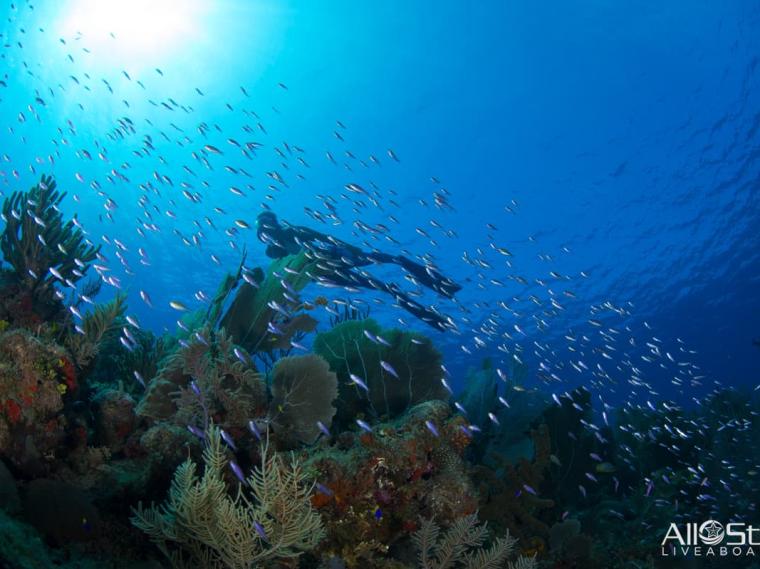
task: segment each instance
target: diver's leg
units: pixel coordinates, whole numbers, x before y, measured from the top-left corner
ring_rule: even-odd
[[[436,270],[431,267],[423,265],[411,260],[404,256],[400,255],[394,258],[396,264],[398,264],[411,274],[423,285],[449,298],[453,297],[455,293],[462,287],[450,279],[442,275]]]
[[[441,331],[446,331],[449,327],[447,320],[437,312],[415,301],[401,291],[397,285],[392,284],[386,285],[386,291],[394,296],[398,302],[400,306],[408,312],[429,325]]]

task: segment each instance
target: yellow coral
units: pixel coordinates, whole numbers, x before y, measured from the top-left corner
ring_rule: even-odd
[[[305,485],[306,476],[299,462],[293,457],[290,465],[286,465],[278,455],[269,452],[265,444],[261,450],[261,464],[232,495],[224,479],[223,472],[228,464],[221,441],[220,430],[212,425],[207,434],[208,444],[204,452],[205,469],[200,479],[196,474],[196,465],[190,459],[177,468],[167,503],[159,507],[154,505],[146,509],[140,504],[133,512],[132,522],[148,535],[175,567],[203,567],[207,569],[251,569],[261,567],[268,561],[295,558],[317,546],[324,534],[321,518],[313,509],[310,501],[313,485]]]

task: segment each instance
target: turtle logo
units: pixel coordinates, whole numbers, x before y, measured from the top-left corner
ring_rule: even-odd
[[[724,528],[722,524],[714,520],[707,520],[699,526],[698,533],[700,539],[705,545],[712,546],[716,545],[722,541],[724,536]]]

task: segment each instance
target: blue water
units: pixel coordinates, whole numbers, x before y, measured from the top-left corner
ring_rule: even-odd
[[[760,71],[760,6],[753,2],[550,2],[263,2],[231,1],[199,3],[185,15],[191,20],[172,41],[134,45],[121,38],[77,37],[76,2],[37,2],[3,6],[2,113],[2,192],[29,188],[43,172],[54,174],[68,194],[65,213],[77,213],[92,240],[100,243],[129,298],[129,312],[154,331],[175,329],[171,299],[196,307],[195,291],[211,295],[224,273],[237,267],[244,246],[249,266],[268,264],[254,231],[240,231],[233,251],[223,231],[239,218],[253,224],[264,203],[290,222],[313,226],[359,244],[368,240],[352,223],[388,223],[399,246],[382,239],[369,243],[388,251],[402,247],[414,254],[431,253],[442,271],[464,285],[455,302],[423,296],[455,319],[461,334],[438,333],[389,305],[373,305],[372,315],[388,326],[399,318],[433,337],[460,385],[465,370],[487,356],[508,360],[500,345],[521,354],[531,370],[530,385],[542,383],[536,372],[543,361],[563,381],[558,390],[589,380],[568,368],[567,334],[585,335],[602,344],[588,318],[598,318],[644,346],[654,335],[666,350],[700,367],[698,383],[683,390],[669,382],[678,370],[675,362],[647,366],[644,375],[657,395],[688,401],[702,396],[716,384],[757,385],[760,351],[751,341],[760,336]],[[347,183],[376,184],[399,208],[387,202],[355,211],[343,188]],[[161,231],[138,235],[140,185],[152,180],[162,194],[149,196]],[[608,359],[589,353],[586,364],[599,364],[619,381],[614,392],[622,399],[631,388],[620,351]],[[304,213],[304,206],[325,212],[318,195],[335,196],[342,225],[323,227]],[[302,147],[309,169],[290,159],[288,171],[272,149],[285,143]],[[120,141],[106,138],[120,117],[130,117],[138,132]],[[248,162],[226,139],[264,143],[256,158]],[[126,274],[103,236],[123,242],[133,275]],[[189,155],[208,143],[225,153],[210,157],[211,172]],[[174,231],[191,236],[197,219],[206,235],[201,248],[185,246]],[[447,188],[454,211],[436,210],[431,193]],[[199,205],[182,198],[181,180],[204,195]],[[156,149],[149,158],[134,155],[148,134]],[[289,186],[268,189],[272,169],[284,174]],[[563,308],[555,318],[542,315],[553,295]],[[126,161],[125,181],[108,182],[107,175]],[[490,244],[511,250],[511,269]],[[476,268],[461,259],[480,257],[494,268]],[[223,171],[226,164],[250,172],[252,179]],[[156,184],[153,172],[172,177],[174,186]],[[169,97],[192,111],[160,107]],[[109,197],[119,205],[108,220],[104,204]],[[431,219],[458,235],[451,239],[429,223]],[[605,303],[626,312],[589,312]],[[139,300],[140,289],[151,294],[153,310]],[[96,140],[107,149],[107,163],[97,158]],[[377,275],[401,280],[392,268],[380,268]],[[196,129],[203,121],[212,128],[205,140]],[[146,250],[151,266],[140,265],[139,248]],[[211,216],[219,231],[206,227],[202,217]],[[244,189],[245,198],[229,193],[230,185]],[[89,186],[94,179],[102,185],[102,196]],[[87,148],[92,161],[74,155]],[[437,245],[415,232],[419,226]],[[106,286],[98,301],[115,292]],[[502,300],[520,316],[500,308]],[[528,286],[508,277],[523,276]]]

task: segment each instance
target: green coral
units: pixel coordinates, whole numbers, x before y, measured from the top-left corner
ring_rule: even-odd
[[[309,258],[305,252],[272,261],[265,275],[262,271],[255,272],[253,279],[257,286],[245,283],[239,288],[232,303],[219,323],[231,336],[234,342],[252,353],[263,352],[271,352],[277,349],[290,349],[290,338],[298,334],[313,331],[317,321],[307,314],[299,311],[304,307],[299,299],[289,300],[288,296],[294,298],[293,293],[297,293],[310,283],[320,271],[315,261]],[[282,334],[274,333],[269,327],[270,323],[281,330]],[[277,306],[283,309],[278,311]]]
[[[338,419],[344,424],[351,423],[358,412],[374,416],[398,416],[413,405],[428,400],[436,399],[447,400],[449,394],[440,381],[442,357],[428,338],[416,333],[396,329],[384,330],[372,319],[345,321],[330,330],[317,335],[314,342],[314,352],[325,358],[339,379]],[[361,378],[368,388],[368,392],[352,381],[351,374]],[[368,334],[373,337],[380,337],[385,343],[368,338]],[[388,371],[387,366],[395,371],[398,378]]]
[[[198,477],[196,464],[189,459],[177,469],[166,503],[159,507],[154,505],[146,509],[140,504],[133,512],[132,522],[149,536],[175,568],[203,567],[207,569],[250,569],[266,566],[276,561],[296,558],[317,546],[324,534],[321,519],[311,506],[313,484],[307,484],[306,475],[297,459],[292,456],[289,464],[263,446],[260,465],[232,492],[225,481],[224,473],[228,464],[218,428],[213,426],[207,431],[208,444],[204,452],[204,473]]]
[[[86,273],[89,264],[95,259],[100,248],[87,244],[84,234],[71,220],[64,223],[62,214],[58,207],[66,194],[57,191],[54,178],[42,176],[39,183],[26,192],[15,192],[3,203],[3,213],[6,225],[0,237],[0,247],[5,261],[11,265],[13,272],[8,277],[37,300],[50,300],[54,290],[53,285],[57,279],[49,270],[54,270],[74,284]]]
[[[102,344],[115,334],[123,322],[123,317],[126,311],[126,294],[118,293],[111,302],[96,305],[93,310],[85,314],[81,326],[82,333],[76,333],[68,336],[67,341],[68,347],[71,351],[77,364],[81,368],[88,366],[97,355]]]

